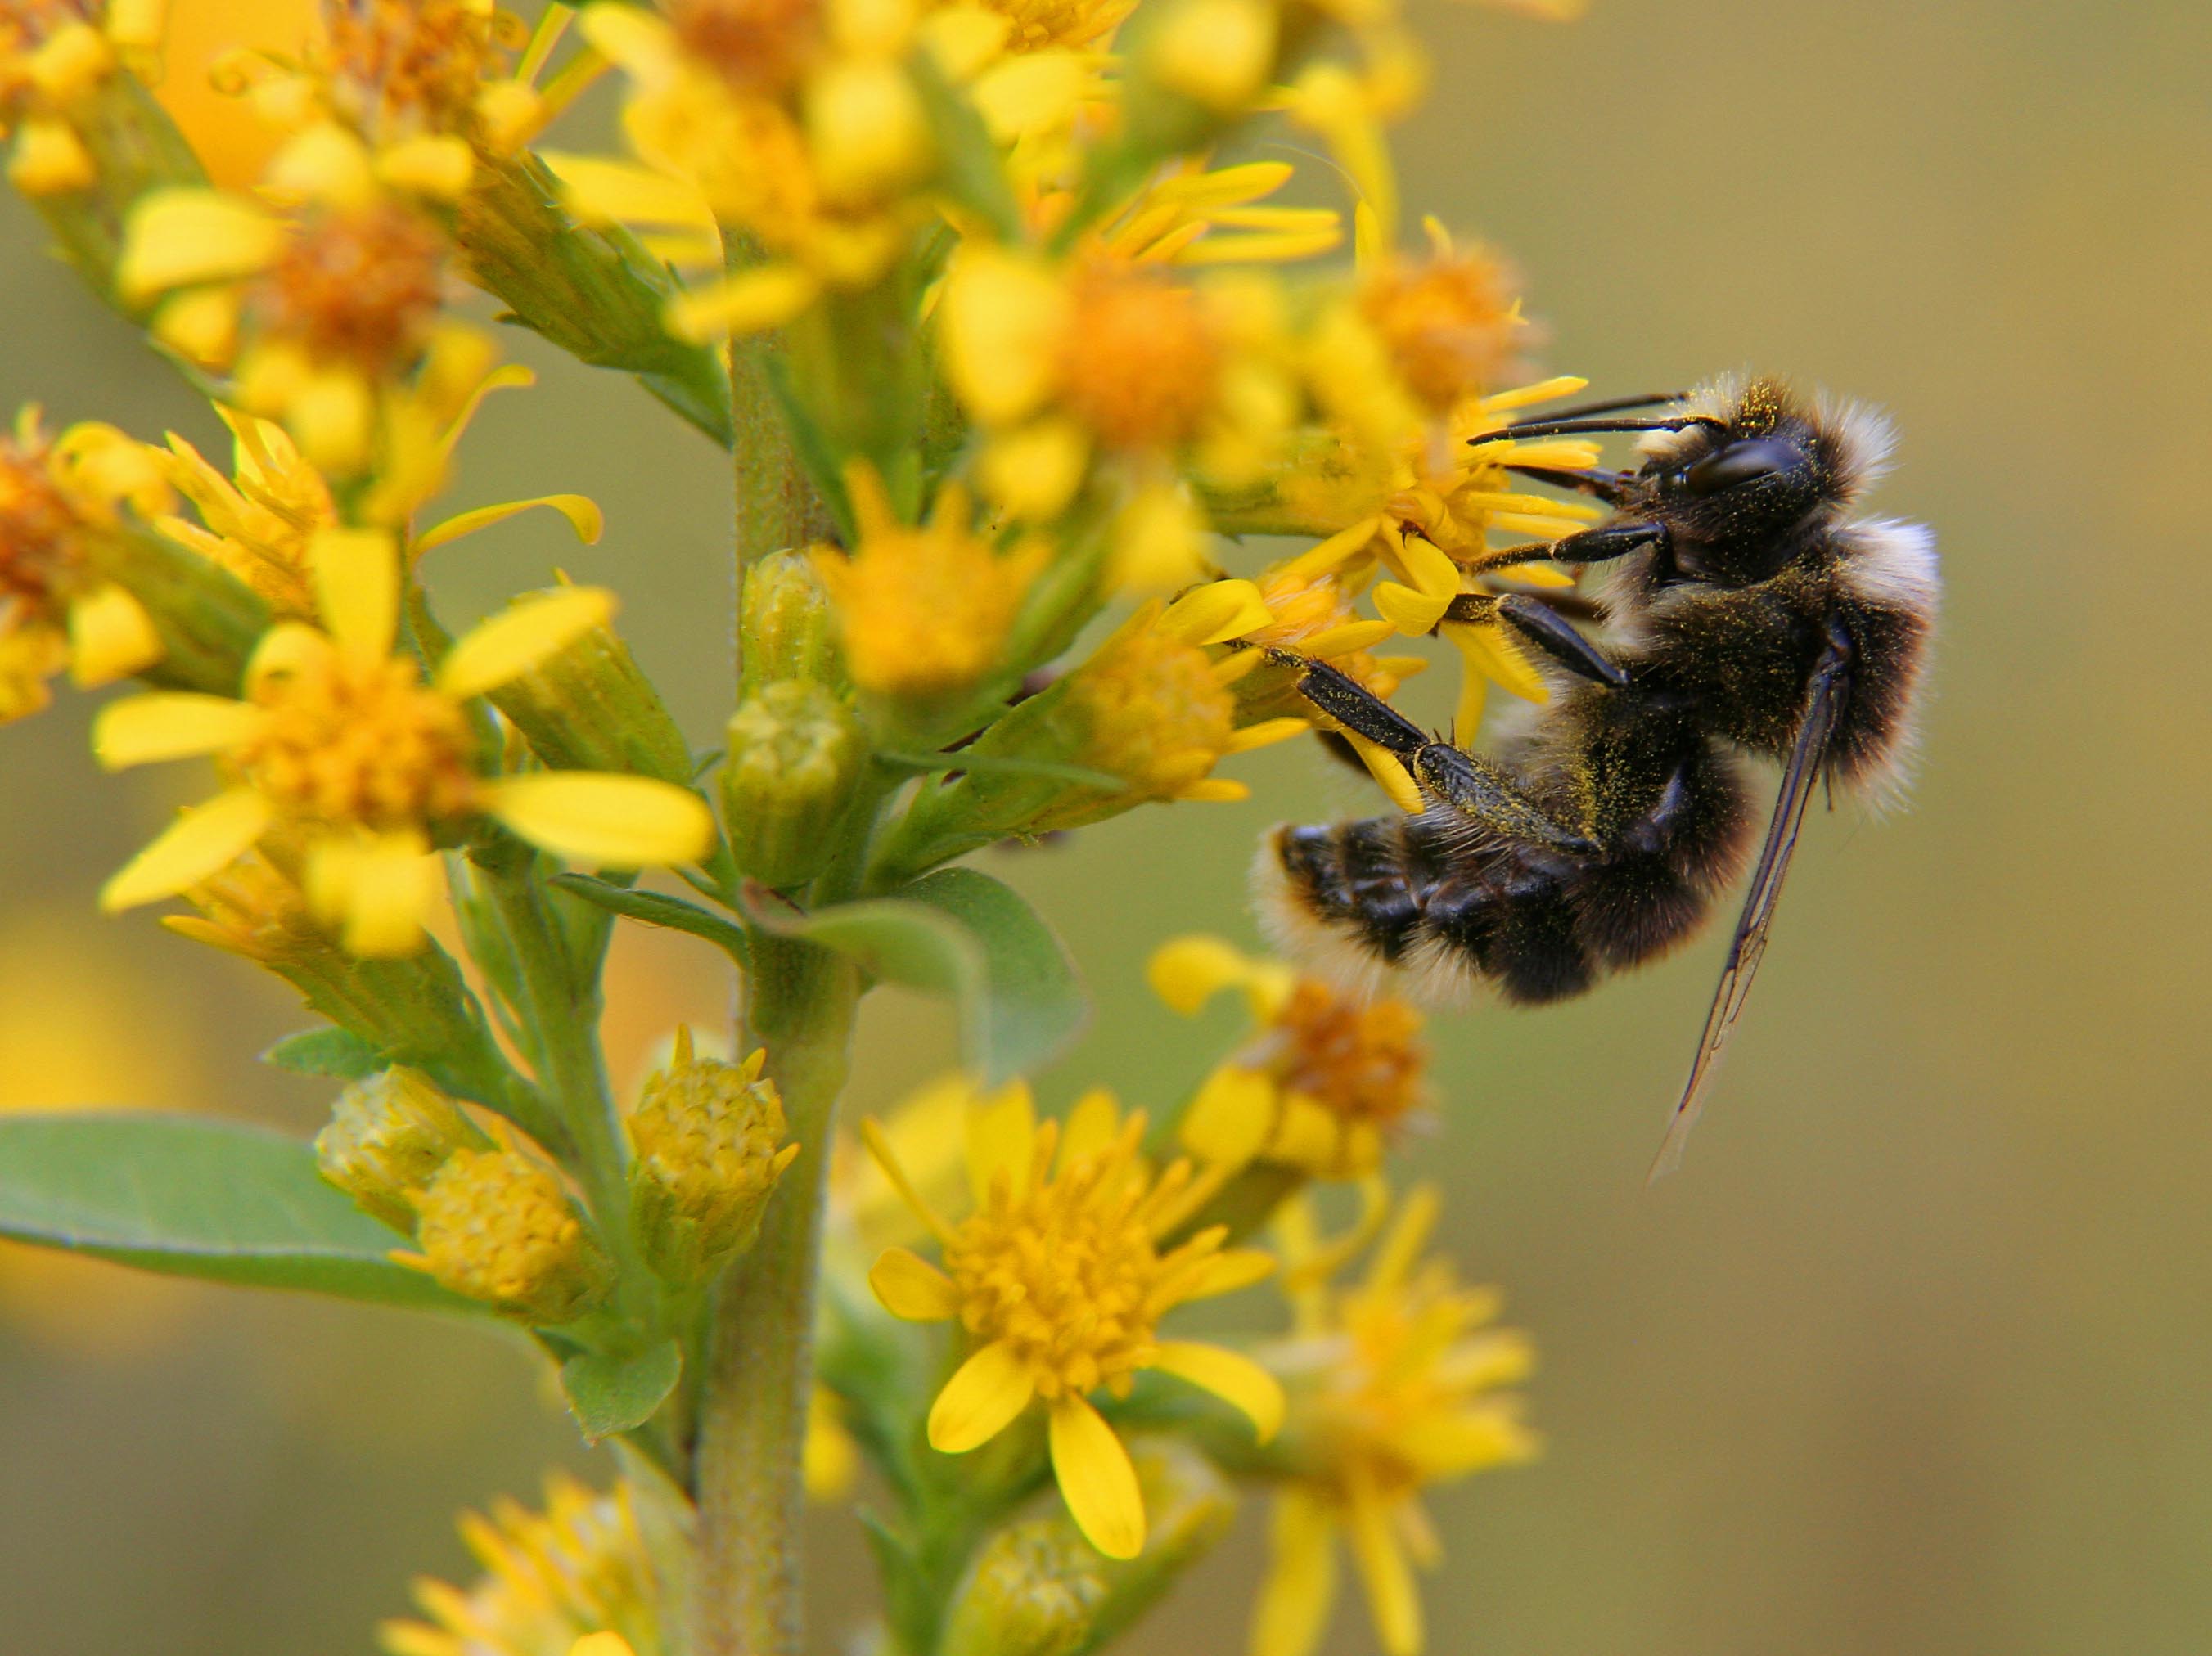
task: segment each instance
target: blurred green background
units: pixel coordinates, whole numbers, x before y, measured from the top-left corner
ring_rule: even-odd
[[[1480,1010],[1434,1024],[1443,1131],[1419,1157],[1449,1188],[1447,1240],[1540,1342],[1544,1460],[1441,1496],[1449,1559],[1428,1591],[1437,1652],[1867,1656],[2203,1652],[2212,1640],[2212,1113],[2208,1107],[2212,590],[2203,507],[2212,467],[2212,10],[2196,0],[2087,7],[2071,0],[1867,0],[1844,5],[1607,0],[1564,29],[1477,8],[1416,6],[1437,69],[1430,107],[1401,134],[1407,199],[1510,251],[1551,335],[1547,361],[1620,393],[1755,364],[1878,400],[1900,422],[1903,464],[1876,504],[1936,525],[1950,585],[1921,786],[1911,814],[1878,824],[1844,810],[1811,827],[1754,1005],[1684,1174],[1651,1192],[1642,1181],[1711,987],[1721,938],[1559,1010]],[[216,1294],[8,1253],[0,1280],[0,1646],[63,1656],[264,1656],[364,1652],[416,1571],[465,1572],[451,1513],[582,1457],[520,1350],[461,1329],[270,1296]],[[83,757],[87,701],[67,696],[52,714],[0,732],[0,1101],[157,1101],[258,1115],[309,1131],[325,1101],[249,1056],[303,1020],[282,991],[137,917],[96,921],[94,889],[192,787],[186,775],[94,780]],[[530,521],[437,556],[459,618],[562,566],[623,591],[628,629],[703,746],[726,701],[718,458],[629,386],[532,352],[544,386],[495,399],[465,450],[459,504],[568,488],[597,496],[612,527],[589,551]],[[1139,1101],[1178,1088],[1217,1052],[1231,1022],[1184,1024],[1149,1001],[1139,968],[1158,940],[1197,925],[1249,941],[1243,870],[1267,823],[1373,807],[1304,744],[1244,761],[1251,804],[1146,810],[1054,850],[993,860],[1063,927],[1097,994],[1097,1031],[1055,1083],[1107,1079]],[[43,253],[33,221],[0,204],[0,401],[214,440],[204,413]],[[614,1023],[620,1064],[678,1017],[714,1020],[728,992],[703,952],[663,940],[626,943]],[[1260,1526],[1250,1521],[1131,1648],[1240,1650]],[[935,1009],[890,1000],[871,1013],[855,1104],[882,1107],[951,1050]],[[820,1520],[818,1647],[839,1647],[862,1559],[848,1516]],[[1371,1650],[1363,1615],[1346,1603],[1331,1649]]]

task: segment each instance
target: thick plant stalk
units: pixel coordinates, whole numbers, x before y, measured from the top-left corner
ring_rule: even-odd
[[[756,932],[747,1008],[750,1038],[765,1044],[792,1133],[802,1151],[770,1204],[757,1244],[726,1276],[716,1309],[699,1423],[696,1476],[699,1523],[696,1618],[690,1656],[795,1656],[801,1647],[799,1528],[804,1506],[801,1461],[812,1375],[811,1326],[831,1116],[847,1074],[859,975],[848,961],[813,946]]]

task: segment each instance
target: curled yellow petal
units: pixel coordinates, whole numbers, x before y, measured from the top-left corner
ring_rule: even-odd
[[[1085,1399],[1070,1393],[1054,1401],[1049,1417],[1049,1445],[1057,1483],[1078,1525],[1091,1543],[1109,1558],[1133,1559],[1143,1548],[1146,1526],[1140,1489],[1129,1454],[1110,1426]]]
[[[1194,934],[1172,939],[1155,950],[1146,968],[1147,983],[1168,1006],[1186,1016],[1194,1014],[1222,989],[1243,984],[1253,972],[1256,962],[1226,942],[1212,936]]]
[[[112,913],[172,895],[217,872],[250,848],[268,826],[271,810],[264,797],[252,789],[237,789],[217,797],[201,806],[181,813],[177,820],[106,883],[98,899],[102,912]]]
[[[604,513],[591,498],[577,494],[559,494],[495,504],[460,513],[432,527],[413,541],[413,554],[417,556],[433,549],[456,541],[530,510],[541,507],[557,512],[568,521],[580,540],[586,545],[597,544],[604,531]]]
[[[1419,815],[1426,809],[1426,802],[1403,763],[1394,754],[1356,733],[1344,731],[1371,774],[1399,808],[1409,815]]]
[[[927,1436],[932,1447],[946,1454],[964,1453],[990,1440],[1022,1412],[1034,1395],[1034,1385],[1028,1370],[1010,1346],[994,1341],[975,1351],[953,1374],[934,1402],[927,1422]]]
[[[578,772],[550,772],[512,777],[486,786],[486,806],[491,814],[522,838],[560,857],[584,864],[628,869],[697,862],[714,842],[714,822],[706,804],[687,789],[649,778]]]
[[[267,717],[261,708],[230,698],[190,692],[154,692],[114,701],[103,707],[94,723],[92,739],[95,756],[103,767],[111,769],[213,753],[232,748],[255,733]]]
[[[1255,582],[1239,579],[1212,581],[1189,590],[1170,603],[1157,623],[1158,629],[1192,645],[1205,646],[1225,642],[1272,624],[1273,619]]]
[[[908,1248],[892,1247],[883,1252],[869,1271],[869,1282],[879,1301],[895,1316],[910,1321],[933,1321],[948,1319],[958,1313],[958,1298],[951,1278]]]
[[[1283,1387],[1273,1374],[1253,1360],[1227,1349],[1200,1342],[1170,1341],[1158,1344],[1153,1366],[1212,1393],[1243,1413],[1252,1422],[1260,1443],[1269,1441],[1280,1429],[1286,1407]]]
[[[457,641],[439,667],[435,682],[443,693],[458,700],[480,695],[515,678],[582,635],[611,622],[617,608],[614,594],[604,588],[571,586],[525,599],[483,621]]]
[[[1275,1124],[1279,1093],[1273,1081],[1265,1073],[1232,1062],[1218,1067],[1201,1085],[1180,1124],[1178,1137],[1183,1149],[1206,1164],[1241,1167],[1255,1157],[1266,1143]]]

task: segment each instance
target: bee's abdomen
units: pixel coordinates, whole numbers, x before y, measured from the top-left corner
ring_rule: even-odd
[[[1282,947],[1303,963],[1359,989],[1389,989],[1428,1001],[1450,999],[1472,980],[1492,985],[1507,1000],[1536,1004],[1582,994],[1605,972],[1630,967],[1660,954],[1689,933],[1741,861],[1750,825],[1741,786],[1724,764],[1702,753],[1673,776],[1650,809],[1597,852],[1582,855],[1486,837],[1447,811],[1277,830],[1261,852],[1262,910]]]

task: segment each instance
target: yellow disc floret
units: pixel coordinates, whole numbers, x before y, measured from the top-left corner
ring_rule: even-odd
[[[1190,440],[1214,402],[1224,351],[1218,331],[1194,290],[1143,267],[1101,263],[1084,270],[1073,284],[1069,325],[1061,347],[1062,401],[1068,410],[1109,447],[1128,449],[1172,447]]]
[[[1378,335],[1401,381],[1418,400],[1435,414],[1449,412],[1460,400],[1496,385],[1511,361],[1516,337],[1523,325],[1506,270],[1477,249],[1457,252],[1443,244],[1426,261],[1389,261],[1365,277],[1360,297],[1361,315]]]
[[[422,1264],[443,1286],[536,1325],[572,1321],[603,1297],[611,1283],[611,1266],[589,1236],[555,1174],[544,1165],[517,1152],[459,1150],[454,1153],[416,1200]]]
[[[345,362],[373,375],[410,364],[427,341],[439,307],[442,242],[422,215],[394,201],[378,201],[356,209],[326,211],[310,221],[288,242],[253,295],[272,336],[295,341],[318,362]]]
[[[405,657],[365,657],[326,650],[307,657],[289,670],[269,673],[254,687],[253,700],[268,712],[267,722],[237,753],[238,763],[257,789],[290,812],[325,822],[388,829],[448,820],[471,809],[477,785],[470,733],[459,704],[423,683],[414,663]]]

